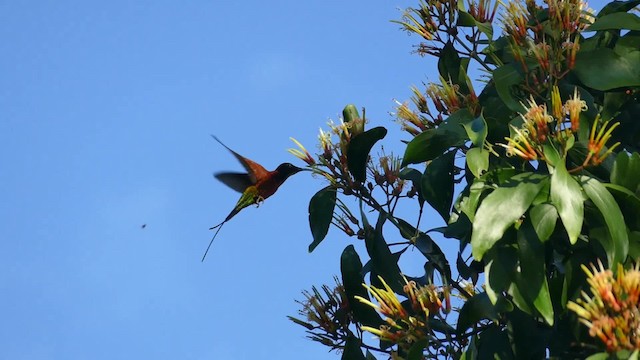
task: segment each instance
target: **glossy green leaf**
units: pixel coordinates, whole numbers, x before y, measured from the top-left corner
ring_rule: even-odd
[[[491,359],[510,360],[514,359],[511,342],[509,338],[508,330],[501,325],[497,324],[493,324],[479,334],[478,349],[478,359]]]
[[[356,181],[363,182],[366,180],[366,167],[369,160],[369,153],[375,143],[385,137],[387,133],[387,129],[383,127],[377,127],[366,131],[356,136],[350,141],[347,152],[347,164],[350,172]]]
[[[346,341],[342,355],[341,360],[366,360],[361,348],[361,343],[359,339],[350,333],[346,340]]]
[[[630,230],[640,231],[640,199],[637,195],[626,188],[619,185],[607,183],[608,184],[603,184],[614,197],[622,212],[626,223]]]
[[[408,360],[422,360],[424,357],[423,352],[425,348],[429,346],[429,339],[422,339],[412,344],[406,358]]]
[[[446,81],[452,80],[450,81],[455,84],[460,84],[459,78],[460,76],[461,60],[456,49],[451,41],[447,41],[440,52],[440,55],[438,59],[438,68],[440,76]]]
[[[405,180],[410,180],[414,188],[416,189],[418,197],[418,201],[421,208],[424,203],[424,198],[422,192],[421,186],[422,172],[412,168],[406,167],[401,170],[399,174],[399,178]]]
[[[446,221],[448,221],[453,198],[454,186],[454,163],[456,151],[450,151],[440,156],[431,162],[427,167],[421,181],[421,187],[422,193],[425,199],[442,217]]]
[[[585,31],[613,30],[624,29],[631,30],[640,31],[640,17],[632,13],[620,12],[610,14],[597,18],[595,22],[584,30]]]
[[[471,241],[473,257],[477,260],[481,260],[483,256],[497,241],[501,239],[505,231],[515,223],[525,212],[529,207],[536,196],[543,187],[545,179],[541,176],[528,173],[513,176],[511,183],[495,190],[484,199],[478,209],[473,225],[473,229]]]
[[[576,64],[573,70],[579,80],[589,87],[603,91],[610,90],[615,88],[640,86],[640,55],[640,51],[635,51],[620,55],[613,50],[608,48],[599,48],[597,49],[577,52]],[[605,67],[608,71],[602,71]]]
[[[599,353],[598,353],[591,355],[584,360],[607,360],[611,359],[610,354],[606,352],[601,352]]]
[[[512,87],[521,83],[524,79],[522,75],[517,69],[515,64],[506,64],[493,71],[493,77],[498,94],[502,100],[512,111],[519,112],[524,112],[524,108],[513,94]]]
[[[640,0],[635,0],[621,1],[612,1],[606,4],[600,11],[596,17],[603,17],[606,15],[618,12],[627,12],[640,4]]]
[[[474,220],[478,204],[480,203],[481,196],[484,191],[489,189],[485,182],[479,179],[475,179],[473,183],[469,187],[468,195],[461,200],[457,210],[463,212],[472,221]]]
[[[398,258],[392,254],[388,246],[383,237],[383,226],[386,219],[385,215],[381,213],[378,219],[375,229],[369,228],[365,233],[365,243],[367,251],[371,259],[372,267],[375,274],[380,275],[396,293],[403,293],[404,280],[403,280],[400,269],[397,263]],[[362,216],[364,219],[364,213],[361,208]]]
[[[485,289],[492,303],[496,305],[504,298],[502,294],[511,287],[515,279],[518,263],[518,256],[514,247],[503,247],[494,249],[488,253],[491,254],[485,259]],[[513,231],[509,233],[513,234]]]
[[[635,193],[637,192],[640,186],[640,154],[636,153],[631,154],[621,151],[616,157],[612,170],[610,179],[611,183],[622,186]]]
[[[316,193],[311,199],[309,205],[309,222],[314,241],[309,246],[309,252],[312,252],[326,236],[330,227],[336,202],[337,194],[336,190],[333,186],[328,186]]]
[[[554,172],[551,177],[551,183],[550,194],[552,203],[556,206],[558,213],[567,232],[571,244],[575,244],[581,232],[584,216],[584,200],[580,186],[577,182],[568,172],[563,162],[559,162],[555,168]]]
[[[405,239],[412,241],[415,246],[432,264],[445,279],[451,279],[451,273],[450,266],[443,251],[433,239],[428,234],[419,231],[413,226],[401,218],[396,218],[397,226],[400,231],[401,236]]]
[[[409,164],[420,163],[432,160],[439,156],[448,149],[454,146],[459,146],[463,144],[467,138],[466,133],[462,125],[467,122],[473,120],[473,115],[466,109],[462,109],[451,115],[443,124],[437,128],[427,130],[413,138],[407,145],[403,158],[402,167]]]
[[[456,330],[458,334],[462,334],[482,319],[488,319],[496,321],[498,320],[498,314],[494,306],[491,302],[486,292],[476,294],[465,302],[464,303],[460,311]]]
[[[475,178],[479,178],[488,170],[489,164],[489,151],[479,147],[475,147],[468,150],[466,156],[466,162],[467,166]]]
[[[488,133],[488,129],[487,124],[482,114],[469,123],[462,124],[467,134],[467,135],[475,147],[482,148]]]
[[[555,228],[558,217],[558,213],[556,209],[553,205],[546,203],[535,205],[531,210],[530,215],[532,224],[537,235],[541,242],[547,241],[553,232]]]
[[[527,302],[533,305],[543,318],[548,325],[552,326],[554,321],[554,314],[546,276],[545,257],[545,249],[534,228],[531,222],[527,218],[518,231],[517,239],[518,245],[518,256],[520,264],[518,276],[518,286],[521,293],[525,298]]]
[[[624,262],[628,253],[629,243],[625,221],[621,211],[618,205],[613,197],[602,183],[593,178],[582,176],[581,181],[586,194],[598,209],[602,215],[604,219],[611,237],[613,248],[607,252],[609,264],[612,268],[615,264]]]
[[[348,299],[351,309],[356,320],[363,325],[378,328],[383,322],[378,313],[372,308],[356,299],[355,296],[359,296],[366,299],[369,299],[368,291],[363,286],[364,281],[361,261],[353,245],[349,245],[343,250],[340,262],[342,278],[345,293]]]

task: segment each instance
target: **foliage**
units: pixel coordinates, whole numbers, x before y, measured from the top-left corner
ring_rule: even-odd
[[[367,118],[353,104],[344,108],[342,121],[319,133],[320,153],[312,156],[302,145],[290,151],[329,183],[310,200],[309,217],[313,238],[309,251],[320,245],[332,225],[362,245],[347,245],[340,259],[342,277],[333,291],[328,287],[306,293],[300,319],[291,319],[306,328],[311,338],[341,352],[343,359],[502,358],[608,358],[610,353],[621,358],[638,356],[637,328],[638,264],[640,253],[640,85],[640,18],[632,12],[640,0],[610,2],[597,15],[577,0],[516,1],[499,4],[490,0],[420,0],[418,7],[408,9],[397,23],[405,30],[422,38],[415,50],[418,55],[436,57],[441,82],[413,89],[410,103],[398,103],[395,114],[402,130],[409,136],[402,158],[392,154],[372,157],[372,149],[388,134],[385,127],[366,128]],[[443,219],[445,225],[424,231],[420,225],[426,203]],[[399,260],[414,248],[425,258],[422,268],[401,269]],[[629,284],[623,301],[601,291],[626,280]],[[440,246],[442,238],[458,240],[458,254],[445,254]],[[603,301],[611,307],[629,305],[627,313],[600,309]],[[415,212],[415,221],[398,215],[402,207],[403,214]],[[591,272],[584,264],[597,264]],[[453,269],[448,259],[456,259]],[[629,293],[637,300],[628,302]]]

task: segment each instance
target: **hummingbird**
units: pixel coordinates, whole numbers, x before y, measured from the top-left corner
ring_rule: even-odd
[[[269,171],[259,164],[238,154],[223,143],[216,136],[210,135],[224,147],[233,154],[246,170],[248,173],[228,172],[214,173],[215,178],[231,188],[242,194],[235,206],[223,221],[217,225],[210,228],[210,230],[217,229],[206,250],[203,256],[202,260],[203,262],[213,242],[223,225],[230,220],[243,209],[254,204],[258,205],[275,193],[280,186],[291,176],[299,172],[305,170],[290,163],[282,163],[274,171]]]

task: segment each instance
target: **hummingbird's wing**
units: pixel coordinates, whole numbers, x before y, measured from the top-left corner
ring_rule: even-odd
[[[255,162],[240,155],[228,147],[223,143],[219,139],[213,135],[210,135],[229,151],[234,155],[247,171],[252,185],[256,183],[260,180],[268,176],[269,172],[263,167],[259,164]]]
[[[250,186],[254,184],[250,178],[249,174],[243,173],[221,172],[223,173],[214,173],[215,178],[222,182],[234,190],[238,192],[242,193]]]

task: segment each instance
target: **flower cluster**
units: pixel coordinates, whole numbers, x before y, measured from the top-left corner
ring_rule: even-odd
[[[525,2],[521,1],[509,1],[501,15],[501,20],[504,33],[510,44],[509,49],[525,73],[528,84],[527,92],[537,93],[546,88],[548,83],[565,76],[575,65],[576,56],[580,46],[580,34],[588,25],[594,21],[593,11],[587,7],[586,3],[579,0],[545,0],[546,9],[529,0]],[[549,19],[543,21],[539,19]]]
[[[467,77],[464,83],[464,91],[459,84],[454,84],[451,79],[446,80],[440,76],[440,84],[430,83],[423,92],[415,86],[411,88],[412,92],[411,101],[417,110],[413,111],[407,103],[402,103],[396,100],[396,111],[394,114],[400,124],[402,129],[414,136],[428,129],[436,127],[444,120],[444,116],[450,115],[461,109],[466,109],[476,116],[480,114],[480,108],[479,101],[471,82]],[[432,106],[435,111],[431,110]]]
[[[313,340],[321,343],[334,349],[340,348],[349,332],[348,328],[352,321],[351,315],[347,298],[342,284],[335,278],[336,285],[333,289],[326,285],[321,286],[321,291],[313,286],[311,292],[306,291],[302,292],[306,299],[303,301],[296,301],[303,306],[299,313],[307,320],[302,320],[289,316],[290,320],[306,328],[309,338]]]
[[[633,268],[626,270],[619,263],[615,278],[612,271],[603,267],[602,263],[598,261],[598,267],[591,265],[591,270],[583,265],[583,269],[587,275],[592,295],[582,292],[582,298],[574,302],[570,301],[567,307],[578,315],[581,323],[588,327],[590,336],[599,338],[606,346],[609,353],[624,349],[629,350],[640,349],[640,266],[638,262]]]
[[[376,304],[364,298],[356,296],[358,300],[370,306],[384,316],[386,324],[376,328],[365,326],[360,327],[363,331],[367,331],[375,335],[382,340],[398,345],[406,350],[417,341],[429,338],[429,331],[427,320],[441,310],[447,311],[450,307],[449,287],[438,288],[434,285],[418,286],[415,281],[408,281],[405,277],[405,284],[404,289],[409,305],[406,309],[396,295],[382,277],[378,277],[384,288],[378,288],[371,285],[363,284],[376,301]],[[441,303],[444,299],[446,306]]]
[[[577,89],[574,90],[573,96],[566,100],[563,105],[558,88],[554,86],[551,92],[550,113],[546,104],[538,104],[532,96],[526,105],[522,104],[525,111],[521,116],[523,123],[520,128],[512,127],[513,135],[505,138],[508,144],[500,144],[506,151],[507,156],[517,156],[527,161],[540,159],[545,160],[543,145],[552,139],[560,146],[565,146],[562,150],[567,151],[569,146],[567,140],[570,135],[576,135],[580,127],[580,118],[582,113],[587,110],[586,102],[581,99]],[[610,148],[606,150],[606,144],[610,138],[613,131],[619,124],[615,123],[609,127],[609,121],[602,123],[599,115],[593,122],[588,143],[588,154],[580,168],[599,165],[620,143],[615,144]]]

